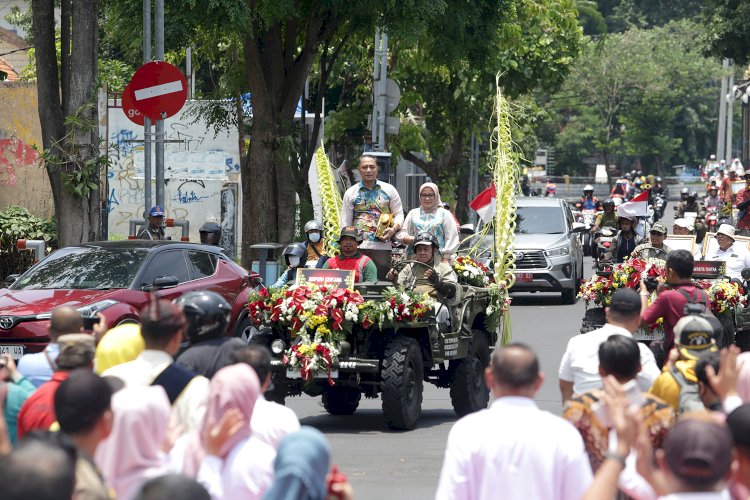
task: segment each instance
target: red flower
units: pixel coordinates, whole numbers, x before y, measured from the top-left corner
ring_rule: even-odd
[[[363,319],[361,324],[363,329],[369,329],[374,323],[370,320],[369,316],[365,316]]]
[[[337,331],[341,329],[341,325],[344,319],[344,314],[342,309],[336,308],[331,310],[331,314],[330,315],[333,320],[333,325],[332,323],[333,330]]]

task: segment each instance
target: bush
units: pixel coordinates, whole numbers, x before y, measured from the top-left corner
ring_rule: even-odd
[[[38,240],[45,240],[48,252],[56,246],[56,225],[53,219],[45,219],[32,215],[23,207],[11,206],[0,212],[0,279],[3,279],[9,275],[23,272],[33,264],[34,256],[33,252],[18,250],[15,245],[19,239]]]

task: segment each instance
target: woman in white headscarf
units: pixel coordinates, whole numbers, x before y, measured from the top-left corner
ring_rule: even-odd
[[[443,260],[449,261],[459,246],[458,224],[453,214],[441,206],[442,203],[437,185],[433,183],[424,183],[419,190],[420,207],[412,210],[408,213],[398,237],[403,243],[410,245],[418,234],[429,233],[437,239]]]

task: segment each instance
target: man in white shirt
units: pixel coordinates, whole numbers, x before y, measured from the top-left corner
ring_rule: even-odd
[[[744,268],[750,268],[750,254],[746,247],[746,243],[734,244],[735,228],[728,224],[721,224],[716,234],[716,239],[719,247],[709,248],[705,259],[711,261],[724,261],[726,264],[726,275],[732,278],[741,279],[741,273]]]
[[[530,348],[522,344],[512,344],[495,351],[490,366],[485,371],[485,380],[495,398],[490,407],[463,417],[454,425],[449,435],[436,500],[470,500],[499,498],[560,500],[581,498],[592,479],[591,469],[580,434],[572,425],[559,417],[538,408],[533,400],[544,380],[537,357]]]
[[[300,424],[297,416],[293,410],[283,405],[267,400],[263,395],[270,389],[272,376],[271,365],[271,353],[265,346],[258,344],[250,344],[235,350],[232,356],[236,363],[243,362],[251,366],[255,371],[261,383],[261,393],[256,402],[251,419],[250,425],[254,436],[258,436],[262,440],[276,449],[280,440],[285,436],[300,429]]]
[[[585,334],[572,337],[562,358],[559,370],[559,385],[563,403],[574,394],[580,394],[603,386],[599,370],[599,346],[612,335],[618,334],[632,338],[632,334],[638,329],[641,323],[641,303],[638,293],[628,288],[621,288],[616,291],[609,306],[605,310],[607,322],[603,327]],[[635,378],[641,391],[647,391],[660,373],[652,351],[644,344],[638,343],[641,360],[641,370]]]
[[[180,308],[168,301],[156,300],[145,307],[141,312],[141,333],[146,347],[135,360],[115,366],[105,371],[101,376],[111,376],[121,379],[125,385],[161,385],[165,389],[172,405],[172,423],[184,431],[200,431],[205,412],[209,389],[209,379],[175,365],[173,357],[178,351],[187,327],[186,319]]]

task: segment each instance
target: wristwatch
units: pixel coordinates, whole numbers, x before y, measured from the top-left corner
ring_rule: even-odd
[[[610,451],[605,455],[605,459],[609,459],[617,462],[624,468],[626,465],[626,460],[627,456],[619,454],[613,451]]]
[[[650,297],[651,294],[648,292],[640,291],[642,292],[639,292],[640,295],[644,297]]]

